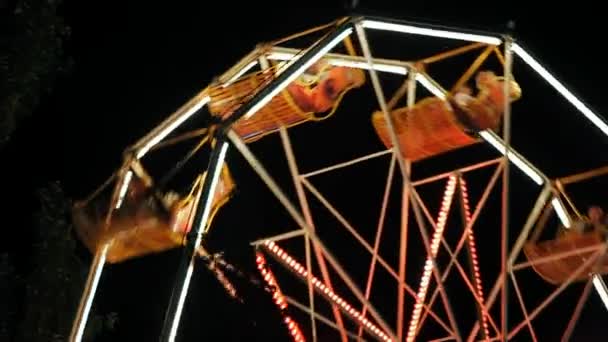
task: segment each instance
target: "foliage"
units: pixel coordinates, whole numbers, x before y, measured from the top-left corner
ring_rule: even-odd
[[[45,96],[49,95],[53,89],[59,76],[70,70],[72,63],[65,51],[65,43],[70,31],[59,12],[62,4],[62,0],[20,0],[0,2],[0,148],[11,138],[20,121],[33,115]]]
[[[10,341],[15,331],[14,325],[15,325],[17,313],[17,290],[22,282],[16,271],[13,261],[9,253],[2,253],[0,256],[0,301],[3,307],[0,311],[0,341]]]
[[[15,276],[15,270],[7,256],[0,258],[0,283],[12,289],[13,294],[23,284],[22,300],[17,301],[15,297],[7,298],[8,304],[1,314],[6,326],[0,326],[0,333],[3,341],[49,341],[67,341],[88,271],[88,266],[77,257],[77,245],[69,218],[70,201],[66,197],[59,183],[53,182],[38,191],[41,206],[34,217],[32,247],[26,249],[30,260],[29,270],[22,280]],[[104,316],[92,312],[85,333],[85,340],[92,340],[105,330],[111,329],[116,321],[115,313]],[[16,326],[16,331],[10,331],[12,326]]]

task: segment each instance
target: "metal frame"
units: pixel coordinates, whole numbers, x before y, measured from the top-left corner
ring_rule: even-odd
[[[403,340],[403,325],[398,322],[396,331],[380,316],[369,300],[375,262],[386,264],[378,254],[378,247],[394,165],[397,160],[404,183],[403,192],[403,209],[400,260],[400,271],[392,273],[396,278],[401,293],[417,294],[404,282],[406,249],[408,242],[407,213],[411,207],[422,234],[426,249],[430,252],[430,243],[422,210],[429,216],[415,189],[417,184],[410,180],[411,166],[402,153],[389,114],[389,110],[377,73],[384,72],[408,75],[408,101],[414,101],[413,91],[416,81],[441,98],[446,93],[436,82],[407,62],[378,59],[373,57],[364,32],[375,29],[499,45],[505,43],[505,79],[510,79],[512,54],[519,57],[565,97],[587,118],[608,136],[608,125],[544,68],[512,37],[494,33],[476,32],[387,19],[356,17],[339,20],[333,30],[304,52],[276,47],[258,47],[220,78],[219,82],[227,84],[258,64],[266,64],[265,60],[289,60],[280,74],[243,105],[227,120],[219,124],[215,137],[218,142],[212,152],[208,168],[210,177],[206,177],[202,189],[202,196],[196,210],[195,227],[188,239],[178,271],[178,279],[169,304],[162,338],[173,342],[177,334],[182,308],[194,266],[192,262],[198,245],[205,234],[211,200],[229,142],[240,152],[285,207],[301,229],[269,239],[275,241],[300,235],[306,237],[306,266],[311,269],[310,243],[320,264],[327,260],[363,305],[363,316],[367,311],[391,340]],[[287,199],[283,192],[245,144],[229,127],[241,117],[250,117],[310,65],[326,54],[333,63],[368,69],[378,103],[387,118],[394,149],[311,173],[299,174],[286,132],[280,131],[303,213]],[[359,289],[315,233],[311,216],[308,212],[303,188],[314,189],[307,178],[339,167],[343,167],[387,153],[393,155],[374,246],[365,246],[373,255],[365,294]],[[549,200],[554,189],[548,178],[510,146],[510,104],[506,100],[505,109],[504,134],[502,138],[492,132],[482,132],[480,136],[503,155],[499,163],[503,177],[501,271],[493,289],[485,300],[474,293],[483,312],[488,313],[501,291],[501,322],[495,339],[507,340],[525,325],[530,326],[530,317],[510,332],[507,324],[508,308],[508,275],[511,277],[516,295],[521,298],[514,274],[514,261],[534,222],[540,213],[540,206]],[[203,90],[127,151],[124,164],[117,180],[112,206],[119,205],[122,189],[130,179],[132,163],[144,157],[146,153],[189,118],[198,113],[209,101],[206,90]],[[543,189],[518,240],[508,254],[509,212],[509,169],[510,161]],[[79,341],[86,324],[87,316],[103,266],[103,253],[99,252],[93,263],[75,322],[71,341]],[[442,285],[444,277],[454,262],[458,270],[462,268],[453,257],[443,276],[432,257],[432,274],[438,285],[438,292],[442,293],[443,303],[450,317],[449,326],[430,310],[431,305],[422,304],[425,311],[422,322],[429,314],[444,326],[452,338],[461,341],[461,336]],[[357,36],[363,50],[363,56],[350,56],[328,53],[334,46],[354,32]],[[602,278],[596,277],[586,285],[585,298],[592,282],[601,296],[608,297]],[[314,311],[311,277],[308,277],[310,314],[313,332],[318,314]],[[347,334],[337,313],[335,316],[343,341]],[[478,205],[465,231],[469,231],[482,207]],[[469,334],[468,342],[474,340],[480,327],[478,322]],[[398,317],[403,318],[403,296],[400,295]],[[560,201],[552,201],[553,209],[565,211]],[[492,165],[493,161],[487,161],[470,168]],[[564,337],[570,335],[573,326],[571,322]],[[457,255],[461,244],[450,254]],[[439,175],[430,181],[441,179],[447,175]],[[356,230],[351,226],[349,230],[356,236]],[[331,287],[328,275],[324,281]],[[507,81],[504,93],[508,94]],[[569,221],[568,214],[562,220]]]

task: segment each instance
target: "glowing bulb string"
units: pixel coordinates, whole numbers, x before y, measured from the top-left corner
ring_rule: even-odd
[[[314,287],[318,292],[328,300],[336,304],[339,308],[356,322],[357,322],[363,326],[365,330],[377,337],[382,341],[388,342],[392,341],[388,335],[365,317],[364,315],[355,309],[346,301],[341,297],[332,291],[329,287],[324,284],[316,277],[311,275],[311,280]],[[309,273],[304,266],[298,262],[274,242],[266,239],[262,244],[263,247],[280,262],[285,265],[304,281],[308,280]]]
[[[430,242],[430,249],[424,267],[414,307],[411,318],[406,341],[410,342],[414,341],[416,333],[418,329],[418,325],[431,278],[432,271],[434,266],[434,260],[438,252],[439,246],[447,221],[447,217],[451,206],[456,185],[457,178],[452,174],[449,179],[445,190],[439,214],[437,220],[436,228]]]
[[[267,266],[265,258],[261,252],[257,251],[256,254],[256,262],[258,270],[259,270],[268,286],[274,289],[273,295],[273,299],[283,315],[283,320],[295,342],[304,342],[305,340],[304,336],[297,322],[291,318],[287,312],[287,302],[270,268]]]
[[[480,273],[477,253],[475,240],[473,230],[470,224],[471,220],[470,205],[469,207],[468,192],[465,180],[460,176],[460,186],[462,202],[464,208],[465,218],[465,223],[468,229],[466,233],[467,235],[471,260],[471,264],[473,269],[473,274],[477,295],[482,304],[484,301],[484,296],[482,282]],[[481,313],[484,336],[487,339],[489,335],[488,319],[486,311]]]

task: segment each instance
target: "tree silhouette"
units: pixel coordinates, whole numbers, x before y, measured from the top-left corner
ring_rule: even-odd
[[[72,231],[69,214],[71,202],[64,192],[59,182],[51,182],[36,190],[34,196],[27,195],[39,185],[16,180],[12,174],[4,185],[6,198],[12,198],[11,204],[4,205],[5,214],[3,244],[0,249],[0,341],[67,341],[88,270],[88,261],[81,260],[76,252],[78,243]],[[61,13],[63,0],[0,0],[0,151],[8,152],[5,148],[24,119],[56,114],[42,106],[44,99],[52,95],[60,76],[65,75],[72,67],[71,59],[65,48],[70,29],[65,23]],[[104,316],[92,312],[84,340],[93,341],[116,322],[116,315],[112,314]],[[3,156],[4,171],[9,170],[19,176],[23,165],[14,165],[9,156]],[[10,217],[18,217],[18,222],[8,224]],[[42,183],[48,181],[48,175],[41,173]],[[33,204],[28,202],[32,196],[36,199]],[[11,190],[17,190],[20,194],[10,194]],[[17,214],[14,209],[23,210]]]
[[[77,256],[77,244],[69,216],[71,202],[65,195],[59,182],[53,182],[38,190],[39,208],[33,216],[31,245],[23,249],[23,253],[28,253],[29,264],[25,268],[29,270],[22,276],[16,270],[8,252],[0,255],[0,278],[3,308],[0,329],[0,340],[5,341],[64,341],[68,339],[74,317],[88,270],[87,264]],[[83,340],[91,341],[101,334],[114,326],[117,318],[115,314],[101,315],[92,312]]]
[[[19,0],[17,1],[0,1],[0,76],[0,134],[0,149],[7,143],[21,121],[33,115],[44,97],[52,93],[58,77],[71,69],[72,61],[65,49],[66,40],[69,36],[70,30],[60,13],[64,1],[58,0]]]

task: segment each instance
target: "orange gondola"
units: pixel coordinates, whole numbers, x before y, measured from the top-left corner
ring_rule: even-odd
[[[113,211],[109,225],[104,224],[110,202],[107,196],[101,196],[89,202],[80,202],[75,204],[72,211],[72,216],[77,235],[91,252],[95,253],[100,246],[111,241],[106,257],[107,263],[117,263],[133,258],[165,251],[183,245],[186,234],[190,231],[193,211],[197,198],[191,194],[185,198],[181,199],[175,195],[165,195],[162,199],[151,194],[150,187],[145,185],[141,179],[134,177],[130,183],[129,189],[119,209]],[[230,197],[235,186],[228,169],[225,165],[212,203],[212,213],[211,218]],[[197,184],[201,185],[204,174],[198,180]]]
[[[239,119],[232,127],[237,134],[247,142],[251,142],[276,131],[282,126],[289,127],[310,121],[318,121],[329,117],[338,107],[343,96],[351,89],[359,87],[365,83],[365,75],[362,70],[338,66],[332,66],[322,60],[310,68],[299,78],[290,84],[267,104],[251,117]],[[249,74],[244,76],[227,86],[219,85],[210,89],[210,98],[209,109],[212,115],[221,118],[228,117],[274,78],[279,70],[277,65],[263,71]]]
[[[543,241],[538,243],[534,242],[529,242],[524,245],[523,250],[528,260],[532,263],[532,267],[538,275],[551,284],[558,285],[562,284],[588,262],[589,258],[598,251],[595,247],[599,248],[606,243],[603,234],[596,232],[581,233],[575,232],[569,232],[553,240]],[[573,281],[582,281],[588,279],[591,273],[608,274],[608,258],[601,256],[598,262],[593,262],[583,270],[579,272]]]
[[[412,107],[405,107],[392,110],[390,114],[404,157],[412,161],[417,161],[471,145],[479,141],[476,133],[488,129],[498,129],[504,106],[503,94],[504,82],[502,77],[495,76],[492,72],[485,71],[478,74],[476,82],[479,93],[476,97],[472,97],[465,91],[460,91],[454,95],[448,94],[446,100],[436,97],[425,98],[418,102]],[[389,148],[393,147],[384,113],[380,111],[375,111],[372,116],[372,123],[377,134],[385,146]],[[510,100],[515,101],[521,97],[521,91],[518,84],[513,81],[510,86],[511,92]]]

